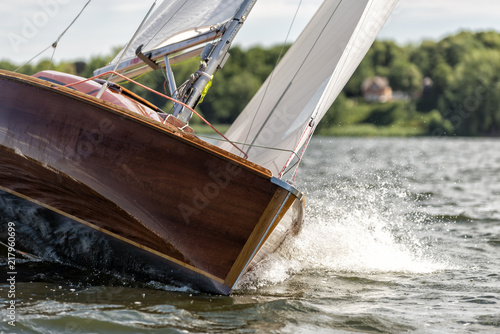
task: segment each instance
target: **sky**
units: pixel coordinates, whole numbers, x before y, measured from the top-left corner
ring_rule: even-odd
[[[417,44],[426,39],[437,40],[463,30],[481,31],[488,30],[500,31],[500,0],[400,0],[399,4],[379,35],[379,39],[390,39],[402,44],[412,43]],[[10,1],[2,0],[0,4],[0,60],[8,60],[17,64],[25,62],[52,44],[77,15],[88,0],[26,0]],[[86,60],[93,56],[110,54],[113,47],[122,46],[131,38],[154,0],[92,0],[80,17],[61,39],[54,56],[55,61],[68,60]],[[283,43],[289,30],[292,18],[300,3],[299,14],[290,31],[289,43],[295,39],[320,5],[323,0],[259,0],[233,44],[248,47],[256,45],[269,46]],[[53,52],[51,48],[40,56],[49,59]]]

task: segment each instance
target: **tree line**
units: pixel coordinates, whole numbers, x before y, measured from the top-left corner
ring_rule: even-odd
[[[476,33],[465,31],[438,41],[425,41],[418,45],[401,46],[389,41],[376,41],[344,90],[345,97],[360,96],[360,83],[364,78],[376,75],[388,77],[392,89],[402,91],[413,97],[408,108],[419,112],[440,114],[442,121],[439,127],[428,129],[433,134],[496,136],[500,135],[500,34],[493,31]],[[422,83],[424,78],[430,79],[430,86],[425,87]]]
[[[392,41],[376,41],[371,48],[322,122],[319,131],[327,134],[329,129],[355,125],[368,125],[378,127],[390,127],[399,124],[421,128],[415,134],[439,135],[500,136],[500,34],[496,32],[472,32],[464,31],[437,41],[424,41],[417,45],[412,44],[402,46]],[[276,46],[267,48],[259,47],[244,49],[237,46],[230,49],[231,55],[223,70],[217,73],[210,90],[198,109],[210,122],[220,124],[232,122],[264,81],[288,47]],[[376,76],[386,77],[392,89],[409,97],[406,101],[386,104],[363,102],[361,86],[364,80]],[[112,52],[108,57],[102,56],[92,58],[86,61],[51,63],[51,69],[88,77],[92,76],[93,70],[107,64],[116,52]],[[197,69],[199,60],[194,60],[173,66],[178,85]],[[142,76],[137,80],[163,93],[165,77],[157,71]],[[134,86],[127,86],[168,112],[169,104],[161,98]],[[36,64],[23,67],[19,72],[27,74],[33,74],[49,67],[49,60],[43,60]],[[12,70],[18,66],[6,61],[0,61],[0,68]]]

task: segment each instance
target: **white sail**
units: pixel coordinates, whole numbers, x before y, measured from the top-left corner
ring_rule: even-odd
[[[130,58],[135,56],[135,51],[141,44],[143,46],[142,52],[147,52],[168,44],[193,37],[206,32],[213,26],[224,24],[233,17],[243,1],[244,0],[164,0],[145,23],[139,32],[136,38],[122,59]],[[122,55],[122,50],[110,64],[116,63]]]
[[[245,143],[253,146],[243,146],[250,160],[271,170],[275,176],[280,176],[283,170],[302,148],[320,120],[329,108],[363,58],[395,6],[398,0],[327,0],[321,6],[311,21],[260,89],[225,135],[232,141]],[[240,153],[226,142],[218,145],[236,154]]]

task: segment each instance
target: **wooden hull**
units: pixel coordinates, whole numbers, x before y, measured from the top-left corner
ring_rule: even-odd
[[[228,294],[254,258],[262,258],[274,245],[262,247],[265,241],[278,245],[283,236],[272,236],[272,232],[288,211],[293,207],[294,214],[287,213],[287,225],[300,223],[302,210],[302,194],[273,176],[267,170],[182,132],[88,95],[31,77],[0,71],[0,190],[5,203],[16,204],[41,212],[39,220],[22,214],[8,216],[8,210],[2,213],[2,233],[8,218],[23,226],[18,231],[24,249],[47,259],[110,271],[127,272],[170,283],[180,282],[205,292]],[[46,252],[52,248],[58,252]]]

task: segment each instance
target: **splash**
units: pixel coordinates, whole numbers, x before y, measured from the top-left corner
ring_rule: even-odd
[[[412,193],[391,182],[366,183],[350,180],[346,180],[333,184],[325,184],[313,190],[308,195],[309,201],[303,229],[297,238],[290,240],[274,254],[258,265],[253,271],[246,274],[239,286],[260,286],[284,281],[294,273],[308,271],[347,272],[357,274],[399,273],[412,274],[425,274],[447,269],[448,265],[444,259],[438,259],[433,253],[428,236],[431,226],[426,215],[418,212],[418,205]]]

